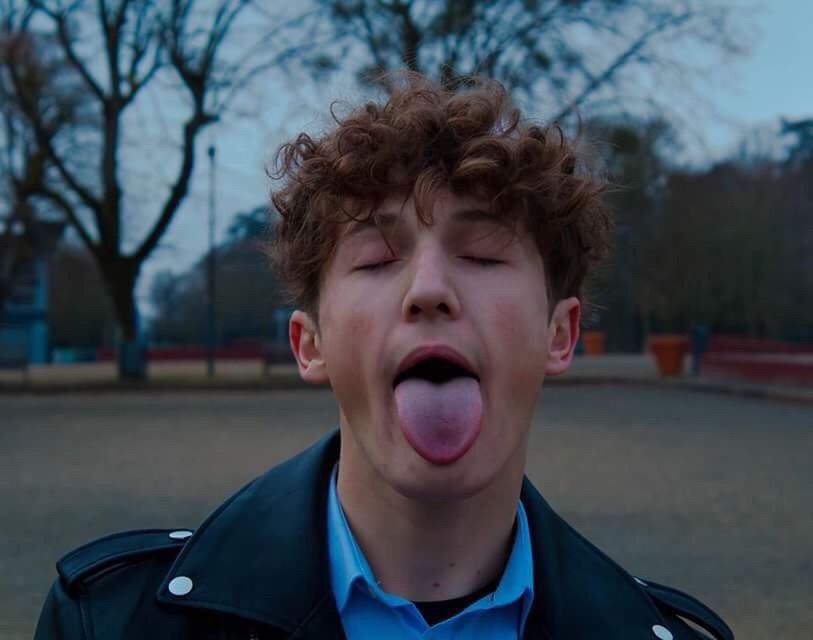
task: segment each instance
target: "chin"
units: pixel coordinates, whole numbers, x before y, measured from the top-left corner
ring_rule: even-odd
[[[398,455],[399,461],[393,464],[385,464],[381,474],[391,486],[400,494],[410,499],[428,502],[444,502],[465,500],[488,488],[495,480],[499,474],[499,469],[489,469],[478,446],[481,442],[476,441],[465,454],[453,462],[446,464],[433,464],[418,454],[405,439],[401,438]]]

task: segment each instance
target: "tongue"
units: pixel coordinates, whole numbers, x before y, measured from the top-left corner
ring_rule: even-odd
[[[406,439],[419,455],[434,464],[449,464],[462,457],[473,443],[480,431],[482,418],[482,400],[478,380],[468,377],[457,377],[439,385],[422,379],[412,378],[400,383],[394,391],[400,427]]]

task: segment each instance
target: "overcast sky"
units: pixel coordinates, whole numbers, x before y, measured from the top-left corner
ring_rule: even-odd
[[[771,122],[781,117],[790,118],[813,117],[813,0],[774,0],[761,3],[753,16],[757,32],[752,54],[734,69],[729,87],[721,87],[710,95],[722,113],[730,117],[734,126],[729,127],[710,121],[706,127],[706,135],[715,148],[721,150],[734,142],[739,133],[738,127]]]
[[[252,208],[265,201],[270,184],[263,171],[278,144],[299,130],[321,129],[325,122],[323,116],[330,98],[285,85],[267,87],[263,92],[259,117],[233,117],[202,136],[202,147],[190,194],[160,246],[145,266],[138,290],[142,308],[148,314],[147,296],[151,279],[158,270],[170,269],[176,272],[185,270],[205,251],[207,243],[208,161],[205,154],[206,146],[215,141],[217,146],[217,184],[218,237],[222,238],[225,229],[235,212]],[[705,143],[702,149],[691,152],[695,161],[706,163],[727,154],[750,128],[775,125],[781,116],[790,119],[813,117],[813,0],[740,0],[743,7],[758,7],[753,13],[754,40],[751,53],[715,83],[702,89],[720,115],[703,119],[700,127]],[[348,80],[338,79],[329,90],[351,97],[355,88]]]

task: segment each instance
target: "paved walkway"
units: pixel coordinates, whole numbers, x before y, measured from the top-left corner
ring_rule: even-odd
[[[676,378],[663,378],[658,375],[654,361],[650,356],[634,354],[615,355],[610,354],[598,357],[579,357],[575,358],[570,370],[559,379],[563,382],[612,382],[617,383],[632,382],[655,385],[667,388],[677,388],[703,392],[715,392],[740,396],[813,403],[813,386],[797,386],[780,383],[773,384],[744,381],[729,377],[694,376],[688,373]],[[689,371],[689,359],[687,355],[684,373]]]
[[[129,389],[165,391],[231,389],[285,389],[314,388],[301,381],[295,365],[277,365],[264,372],[261,361],[221,361],[216,363],[216,376],[211,379],[206,376],[206,363],[198,361],[152,363],[148,382],[137,384],[123,384],[117,381],[115,363],[96,363],[40,366],[32,367],[29,373],[29,383],[24,385],[21,373],[16,371],[0,371],[0,392],[16,393],[23,389],[37,393],[48,393],[74,391],[120,391]],[[729,378],[696,377],[689,374],[676,378],[662,378],[658,376],[653,359],[648,355],[636,354],[610,355],[596,357],[577,356],[568,372],[561,376],[549,379],[548,384],[611,384],[634,383],[765,398],[813,403],[813,387],[792,386],[784,384],[751,383]],[[687,357],[685,371],[689,370]]]

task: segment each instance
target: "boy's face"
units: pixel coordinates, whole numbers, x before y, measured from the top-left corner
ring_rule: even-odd
[[[393,225],[387,236],[395,254],[391,254],[376,226],[346,226],[329,263],[323,268],[320,292],[320,332],[306,314],[297,310],[290,320],[290,338],[303,380],[331,385],[339,406],[342,438],[342,465],[351,465],[366,478],[385,482],[403,495],[436,499],[468,496],[500,480],[522,477],[530,421],[545,375],[561,374],[569,365],[578,335],[579,303],[575,297],[559,301],[550,319],[543,262],[532,237],[522,231],[517,238],[483,214],[488,209],[481,201],[440,190],[432,202],[433,226],[421,226],[410,199],[401,213],[402,199],[392,198],[377,209],[381,220],[392,213]],[[427,381],[413,380],[413,390],[396,392],[393,383],[401,365],[416,348],[429,345],[451,347],[473,367],[478,379],[459,380],[463,390],[447,391]],[[445,450],[442,433],[430,425],[438,414],[462,424]],[[364,268],[382,262],[378,269]]]

